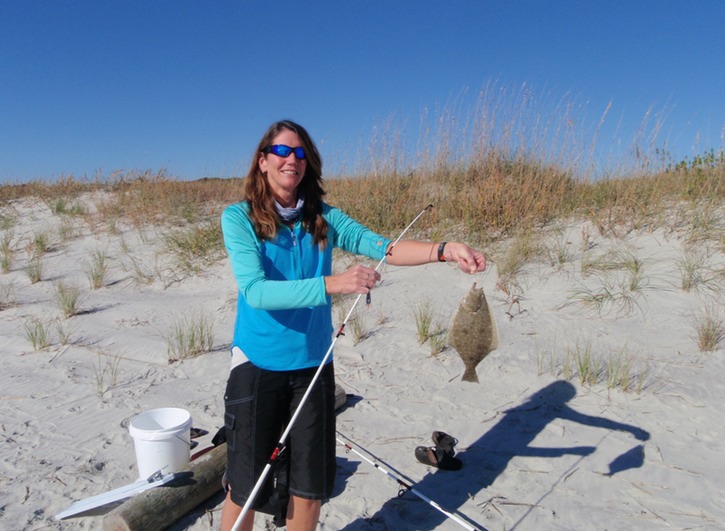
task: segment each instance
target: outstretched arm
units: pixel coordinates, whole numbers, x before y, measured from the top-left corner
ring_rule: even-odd
[[[401,266],[417,265],[439,261],[438,254],[441,243],[435,242],[425,242],[413,240],[402,240],[393,247],[389,248],[386,260],[389,264]],[[483,252],[473,249],[464,243],[454,242],[447,242],[443,247],[443,261],[457,263],[461,270],[471,274],[485,270],[486,266],[486,258]]]
[[[602,417],[588,415],[580,413],[565,405],[561,410],[559,417],[568,420],[582,424],[611,430],[615,430],[628,432],[634,436],[637,440],[645,441],[650,438],[650,433],[639,427],[619,422]]]
[[[353,293],[362,294],[368,293],[381,278],[380,274],[371,267],[357,265],[342,273],[325,277],[326,294],[349,294]],[[385,260],[390,264],[400,266],[408,266],[419,265],[439,261],[438,256],[440,243],[411,240],[402,240],[393,246],[389,245]],[[462,271],[471,274],[485,270],[486,266],[486,259],[483,253],[473,249],[466,244],[455,242],[448,242],[443,247],[443,261],[457,263]]]

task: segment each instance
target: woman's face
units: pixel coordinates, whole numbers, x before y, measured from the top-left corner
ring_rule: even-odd
[[[298,159],[293,151],[286,158],[270,153],[266,154],[262,153],[259,158],[259,169],[266,174],[267,181],[278,202],[286,207],[294,207],[297,200],[297,189],[305,173],[307,163],[306,159]],[[303,147],[298,134],[285,128],[273,138],[271,145],[281,144],[292,148]]]

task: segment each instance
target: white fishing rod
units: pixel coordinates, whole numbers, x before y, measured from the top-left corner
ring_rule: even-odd
[[[287,438],[322,371],[332,353],[334,347],[339,337],[342,335],[347,322],[363,294],[359,294],[345,318],[320,364],[300,402],[278,442],[261,474],[235,522],[232,531],[237,531],[255,499],[277,458],[284,449]],[[434,206],[430,204],[420,212],[391,245],[384,257],[380,260],[375,268],[376,272],[384,262],[386,257],[390,254],[395,246],[423,214]]]
[[[351,443],[363,450],[372,457],[374,457],[371,453],[338,431],[335,432],[340,436],[346,440],[344,441],[337,437],[337,441],[345,447],[347,451],[354,453],[383,473],[394,480],[402,487],[398,493],[401,497],[406,490],[411,492],[415,495],[458,524],[465,529],[471,531],[480,531],[480,528],[475,527],[465,521],[456,515],[444,509],[437,503],[414,488],[414,486],[405,482],[383,467],[378,462],[371,459],[354,448]]]

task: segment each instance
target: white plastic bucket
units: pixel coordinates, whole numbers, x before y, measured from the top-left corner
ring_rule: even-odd
[[[129,431],[134,441],[137,464],[140,478],[145,479],[160,470],[165,474],[182,470],[188,465],[190,458],[190,431],[192,420],[189,412],[179,408],[160,408],[147,411],[138,415],[132,419],[129,425]]]

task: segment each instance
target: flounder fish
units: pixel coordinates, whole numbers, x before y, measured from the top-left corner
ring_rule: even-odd
[[[453,318],[449,333],[449,343],[455,348],[465,365],[465,371],[462,377],[462,381],[477,382],[479,381],[475,370],[478,364],[492,351],[498,347],[499,338],[495,321],[490,311],[482,288],[477,288],[475,283],[461,302]]]

